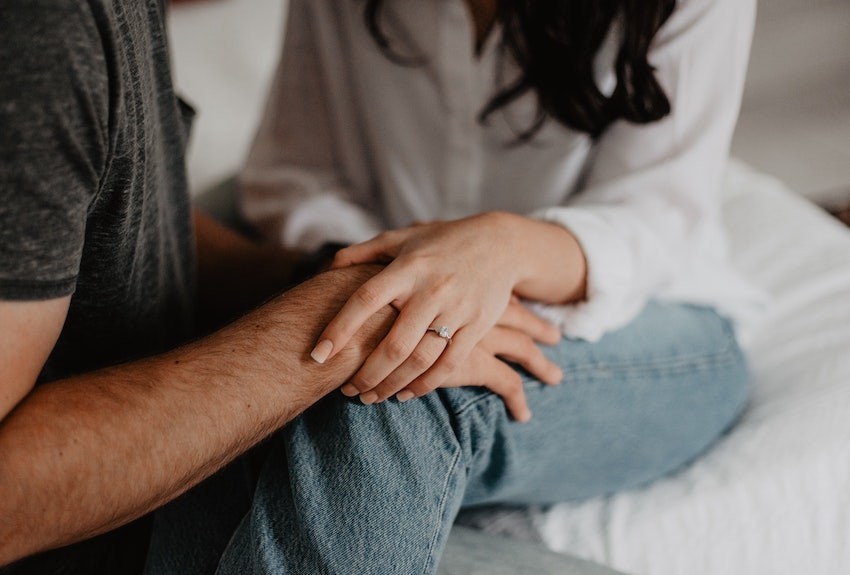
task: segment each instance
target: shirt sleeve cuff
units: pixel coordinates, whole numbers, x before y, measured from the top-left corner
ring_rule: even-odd
[[[41,301],[64,297],[74,293],[77,281],[77,275],[69,278],[54,280],[23,280],[7,278],[0,278],[0,301]]]
[[[560,225],[568,229],[579,241],[587,262],[587,280],[586,299],[580,302],[564,305],[531,304],[532,308],[544,318],[558,326],[565,337],[595,342],[602,338],[604,334],[624,326],[637,316],[646,302],[646,296],[633,290],[634,278],[634,260],[627,241],[604,217],[587,210],[560,207],[541,210],[530,214],[531,218]]]
[[[289,217],[280,239],[285,246],[312,252],[329,242],[352,244],[369,240],[384,230],[376,217],[350,203],[332,195],[321,195],[304,201]]]

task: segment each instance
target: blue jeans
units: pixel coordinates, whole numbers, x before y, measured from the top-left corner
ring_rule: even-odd
[[[202,486],[205,496],[192,492],[163,511],[158,518],[148,567],[151,574],[216,572],[223,575],[252,573],[287,574],[434,574],[454,519],[462,508],[493,504],[544,504],[593,497],[644,484],[685,465],[707,449],[734,422],[746,403],[748,378],[745,361],[728,323],[710,309],[652,302],[634,323],[594,344],[568,340],[544,351],[565,369],[563,385],[550,388],[527,376],[524,386],[534,417],[528,425],[512,422],[499,398],[481,388],[445,389],[403,404],[391,400],[376,406],[366,406],[333,393],[271,438],[253,493],[244,490],[245,468],[232,467],[212,481],[221,483],[218,489]]]

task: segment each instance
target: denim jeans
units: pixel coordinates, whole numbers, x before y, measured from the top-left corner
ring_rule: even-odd
[[[747,402],[747,366],[728,322],[707,308],[652,302],[635,322],[595,343],[566,340],[544,352],[564,368],[563,384],[552,388],[526,376],[524,387],[534,417],[529,424],[517,424],[507,414],[500,398],[481,388],[444,389],[402,404],[392,400],[368,407],[334,392],[270,439],[255,484],[242,461],[166,508],[158,515],[148,563],[148,573],[291,574],[435,574],[455,516],[463,508],[496,504],[544,504],[593,497],[644,484],[687,464],[709,447],[733,423]]]

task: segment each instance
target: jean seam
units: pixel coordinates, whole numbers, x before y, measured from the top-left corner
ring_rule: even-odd
[[[676,354],[665,357],[660,355],[653,359],[651,363],[658,365],[664,365],[675,364],[681,362],[698,362],[702,359],[712,359],[719,356],[736,355],[740,354],[740,348],[737,342],[735,331],[731,323],[727,321],[723,321],[721,325],[722,332],[726,336],[721,347],[715,351],[707,354],[698,351],[694,352],[675,355]],[[592,366],[599,365],[596,363],[588,362],[582,365]],[[639,365],[630,363],[628,366]]]
[[[429,573],[434,563],[435,553],[434,553],[441,531],[440,526],[444,524],[442,520],[448,500],[448,486],[453,474],[457,468],[463,449],[459,442],[455,439],[454,443],[456,450],[455,455],[450,465],[442,487],[442,492],[437,515],[437,521],[434,522],[435,528],[427,550],[427,560],[421,573],[425,574]]]
[[[609,367],[601,363],[586,363],[576,368],[564,366],[564,371],[570,375],[565,377],[561,385],[580,378],[573,376],[577,373],[586,373],[602,369],[610,373],[626,373],[633,377],[639,373],[656,373],[662,371],[666,374],[671,375],[683,373],[690,373],[697,370],[701,371],[737,363],[741,355],[740,349],[736,346],[730,345],[717,352],[699,356],[694,355],[687,358],[678,358],[679,361],[671,359],[665,361],[637,364],[625,364]],[[461,416],[482,402],[490,400],[497,396],[491,393],[479,396],[471,399],[457,408],[455,415]],[[538,383],[536,378],[523,383]]]
[[[738,349],[734,347],[726,351],[714,353],[707,355],[673,358],[662,360],[637,363],[609,364],[598,362],[586,363],[576,366],[563,366],[568,376],[572,374],[603,370],[616,373],[630,373],[662,371],[666,373],[678,373],[709,369],[721,365],[735,363],[739,357]]]

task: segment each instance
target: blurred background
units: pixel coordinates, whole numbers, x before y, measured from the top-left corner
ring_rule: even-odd
[[[761,0],[747,84],[740,120],[733,144],[733,154],[762,171],[776,176],[792,189],[821,204],[834,207],[850,204],[850,0]],[[179,90],[198,108],[199,114],[190,152],[189,169],[193,191],[205,189],[236,172],[243,161],[264,105],[265,95],[278,57],[287,0],[193,0],[172,6],[171,24],[175,71]]]
[[[775,175],[793,189],[819,202],[828,204],[850,200],[850,0],[761,0],[743,105],[733,145],[733,154],[765,172]]]

